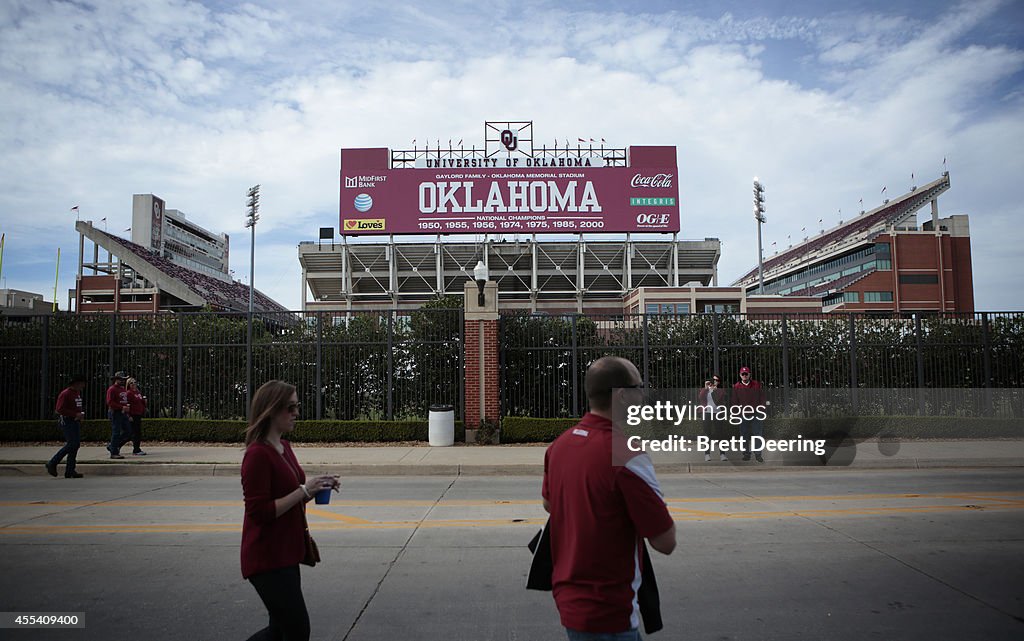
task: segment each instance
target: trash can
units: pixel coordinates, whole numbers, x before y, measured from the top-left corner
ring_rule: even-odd
[[[429,411],[428,436],[430,446],[452,446],[454,443],[454,436],[455,432],[454,423],[454,406],[439,404],[430,406]]]

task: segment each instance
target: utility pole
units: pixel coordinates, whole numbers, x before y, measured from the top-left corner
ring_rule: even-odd
[[[250,417],[253,392],[252,388],[254,383],[252,366],[253,338],[254,290],[254,263],[255,227],[259,217],[259,196],[260,184],[250,188],[247,193],[247,217],[245,226],[251,230],[250,261],[249,300],[247,330],[247,374],[246,397],[246,417]]]
[[[764,291],[763,266],[762,232],[761,226],[767,221],[765,214],[765,198],[764,194],[765,188],[756,176],[753,182],[754,207],[753,209],[754,217],[757,222],[758,256],[758,293],[763,295]]]

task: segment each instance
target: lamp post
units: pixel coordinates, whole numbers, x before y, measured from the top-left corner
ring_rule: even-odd
[[[478,305],[482,308],[485,304],[485,296],[484,292],[486,283],[488,279],[488,267],[481,261],[478,262],[474,269],[474,278],[478,286]]]
[[[765,207],[764,187],[756,176],[753,182],[754,207],[753,209],[754,217],[757,222],[758,254],[758,283],[759,281],[758,294],[764,294],[763,269],[762,226],[766,222]]]
[[[246,416],[250,418],[252,396],[253,378],[252,364],[253,336],[254,290],[254,261],[255,227],[259,217],[258,213],[259,207],[259,194],[260,184],[250,188],[247,193],[247,217],[245,226],[251,230],[249,300],[247,330],[247,374],[246,397]]]

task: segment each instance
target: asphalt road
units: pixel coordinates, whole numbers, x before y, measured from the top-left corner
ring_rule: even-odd
[[[650,638],[727,640],[1024,639],[1024,469],[910,471],[801,471],[665,476],[661,481],[680,530],[680,546],[672,557],[654,556],[667,628]],[[85,630],[0,630],[0,639],[187,639],[194,641],[244,639],[265,624],[265,613],[253,588],[240,577],[238,555],[241,513],[238,479],[129,476],[80,479],[0,478],[0,612],[84,612]],[[349,477],[331,505],[310,509],[310,526],[322,552],[323,565],[302,570],[314,639],[359,641],[409,639],[467,640],[518,639],[542,641],[564,638],[550,594],[523,589],[530,557],[524,546],[545,519],[539,500],[539,477]]]

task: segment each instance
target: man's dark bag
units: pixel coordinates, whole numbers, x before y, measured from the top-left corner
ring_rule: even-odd
[[[652,634],[664,628],[660,610],[660,597],[650,556],[646,543],[643,543],[641,582],[637,595],[638,606],[643,620],[645,633]],[[527,545],[534,556],[529,570],[526,587],[531,590],[552,591],[552,582],[553,564],[550,539],[550,521],[540,530]]]

